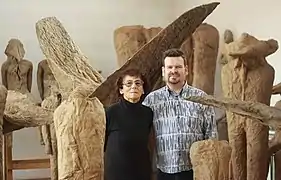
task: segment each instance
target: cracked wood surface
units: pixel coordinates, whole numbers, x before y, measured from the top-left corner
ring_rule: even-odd
[[[201,104],[213,106],[224,109],[231,112],[244,116],[259,120],[262,123],[271,127],[275,129],[281,128],[281,110],[275,107],[272,107],[259,102],[245,101],[235,100],[228,98],[216,98],[212,96],[208,95],[200,97],[196,96],[194,96],[186,97],[185,99],[189,101],[196,102]]]
[[[275,134],[273,138],[269,141],[269,145],[268,154],[270,156],[275,153],[278,152],[281,148],[281,113],[280,104],[278,107],[278,103],[275,107],[265,105],[264,103],[246,101],[234,100],[227,98],[216,98],[212,96],[207,95],[207,96],[200,97],[194,96],[185,98],[187,100],[199,103],[206,105],[209,105],[224,109],[243,116],[250,117],[254,119],[257,119],[262,123],[275,129]]]
[[[202,90],[210,95],[214,95],[214,87],[215,75],[217,60],[219,45],[219,33],[217,29],[212,24],[203,23],[195,31],[192,36],[192,41],[193,41],[192,45],[193,53],[191,63],[192,68],[190,68],[192,71],[192,86]],[[187,51],[191,51],[188,48]],[[191,52],[186,52],[189,53]]]
[[[78,86],[82,85],[91,85],[96,88],[103,82],[103,78],[100,73],[89,64],[89,59],[84,55],[80,49],[71,38],[70,36],[59,20],[55,17],[48,17],[40,20],[36,23],[36,32],[40,47],[43,53],[47,58],[48,63],[53,74],[59,85],[59,87],[63,96],[63,99],[67,98],[70,92]]]
[[[42,108],[32,100],[32,96],[29,96],[29,94],[23,94],[19,92],[8,90],[8,91],[5,108],[4,112],[3,133],[7,133],[27,127],[34,127],[52,123],[53,116],[53,112],[51,111],[46,110]]]

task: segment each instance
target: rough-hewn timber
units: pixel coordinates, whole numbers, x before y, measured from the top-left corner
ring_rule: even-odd
[[[216,98],[212,96],[208,95],[200,97],[196,96],[194,96],[186,97],[186,101],[187,100],[199,103],[206,105],[209,105],[224,109],[240,115],[257,119],[262,123],[266,125],[268,125],[276,129],[281,128],[281,110],[275,107],[271,107],[264,104],[263,103],[247,101],[234,100],[229,98]]]

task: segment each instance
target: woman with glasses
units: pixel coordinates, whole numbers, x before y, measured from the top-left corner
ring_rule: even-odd
[[[119,78],[117,82],[117,90],[120,95],[120,101],[106,108],[106,125],[105,148],[105,180],[150,180],[151,172],[151,158],[152,156],[150,152],[153,152],[152,147],[152,127],[153,113],[151,109],[141,104],[148,89],[145,79],[138,70],[131,69],[124,72]]]

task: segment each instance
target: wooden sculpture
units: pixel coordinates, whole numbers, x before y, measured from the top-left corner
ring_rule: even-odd
[[[54,111],[57,107],[59,105],[56,100],[57,95],[58,91],[58,85],[46,59],[44,59],[38,63],[37,74],[37,84],[40,96],[43,102],[42,104],[41,102],[41,107],[42,107],[48,110]],[[48,154],[50,158],[51,180],[56,180],[58,179],[57,158],[57,145],[54,127],[54,124],[50,124],[42,126],[41,127],[41,131],[43,139],[43,146],[44,144],[46,154]],[[47,98],[48,100],[45,99]]]
[[[191,148],[190,149],[190,156],[194,174],[194,180],[229,180],[231,179],[231,175],[229,171],[229,164],[231,156],[231,148],[228,143],[227,141],[220,141],[211,139],[207,139],[209,140],[198,141],[192,144]]]
[[[133,25],[131,26],[124,26],[117,28],[114,32],[114,42],[115,50],[117,55],[117,59],[119,67],[122,67],[132,56],[135,53],[143,46],[147,43],[154,37],[163,29],[159,27],[145,28],[144,26],[140,25]]]
[[[275,135],[273,139],[270,140],[271,144],[275,144],[275,149],[279,149],[276,153],[275,151],[274,157],[275,173],[274,172],[275,178],[274,176],[275,180],[281,180],[281,174],[280,170],[281,166],[281,128],[277,128],[279,129],[275,129]],[[278,85],[273,86],[272,90],[272,94],[277,94],[281,95],[281,83],[277,84]],[[275,105],[275,107],[281,109],[281,100],[279,100]]]
[[[277,41],[273,40],[263,41],[259,40],[252,36],[246,33],[243,33],[240,38],[226,46],[226,62],[223,64],[221,72],[223,93],[225,97],[244,101],[245,100],[259,102],[269,105],[270,101],[274,77],[274,71],[273,67],[269,65],[265,59],[265,57],[275,52],[278,48]],[[235,114],[231,112],[227,112],[228,133],[230,145],[232,149],[232,157],[233,173],[234,179],[240,180],[249,179],[262,180],[266,179],[267,175],[268,157],[262,153],[268,150],[268,127],[252,119],[248,120],[244,117]]]
[[[212,95],[214,92],[214,86],[216,66],[219,44],[219,33],[217,29],[213,26],[207,23],[203,23],[196,29],[192,36],[188,39],[182,44],[181,49],[185,52],[186,58],[188,62],[188,71],[187,82],[191,85],[202,90],[208,94]]]
[[[0,88],[0,146],[3,147],[3,118],[6,101],[7,95],[7,88],[6,90],[5,86],[1,85]],[[0,148],[0,178],[4,177],[3,176],[3,160],[4,154],[2,150],[4,149]]]

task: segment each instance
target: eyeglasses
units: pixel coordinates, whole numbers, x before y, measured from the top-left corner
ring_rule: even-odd
[[[134,83],[137,87],[141,87],[144,83],[143,81],[136,80],[138,81],[128,81],[123,83],[123,85],[127,86],[125,87],[131,87]]]

